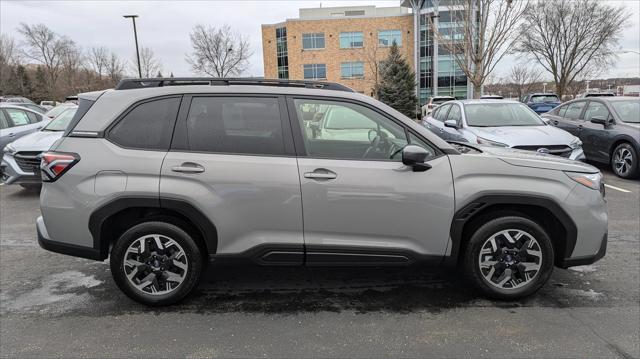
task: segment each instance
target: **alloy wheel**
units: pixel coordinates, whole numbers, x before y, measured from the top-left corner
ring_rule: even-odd
[[[481,273],[486,281],[493,286],[502,289],[514,289],[519,288],[529,283],[537,276],[541,269],[542,261],[542,253],[540,245],[532,235],[520,229],[507,229],[496,233],[490,236],[484,243],[481,248],[479,255],[479,265]]]
[[[175,291],[185,279],[189,265],[185,252],[181,246],[174,240],[166,236],[157,234],[143,236],[133,241],[126,250],[123,266],[126,277],[132,286],[143,293],[153,295],[163,295]]]
[[[624,147],[620,147],[614,154],[614,168],[617,174],[621,176],[626,176],[631,170],[633,163],[633,155],[629,149]]]

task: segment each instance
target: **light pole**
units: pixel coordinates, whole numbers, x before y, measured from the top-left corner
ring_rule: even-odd
[[[137,32],[136,25],[136,21],[135,19],[139,16],[137,15],[123,15],[124,18],[131,18],[133,23],[134,36],[136,49],[137,62],[138,68],[139,78],[142,78],[140,60],[139,49],[138,45]]]
[[[543,82],[543,93],[546,93],[546,82]]]

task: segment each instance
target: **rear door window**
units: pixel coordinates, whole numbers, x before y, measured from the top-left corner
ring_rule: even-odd
[[[567,118],[576,120],[581,119],[581,115],[586,103],[585,101],[581,101],[573,103],[572,103],[567,106],[567,109],[565,114],[564,117]]]
[[[26,112],[26,111],[15,109],[9,108],[4,109],[9,116],[14,125],[14,126],[18,126],[27,125],[30,123],[30,120]]]
[[[193,97],[186,122],[187,150],[218,153],[268,155],[285,155],[285,148],[280,108],[278,98],[264,97]]]
[[[136,105],[125,114],[112,128],[109,132],[107,138],[119,145],[128,148],[148,150],[168,150],[181,99],[181,97],[172,97],[147,101]]]

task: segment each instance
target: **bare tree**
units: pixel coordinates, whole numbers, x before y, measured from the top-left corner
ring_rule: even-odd
[[[27,58],[34,60],[43,65],[45,73],[46,85],[49,96],[58,97],[57,81],[63,68],[63,57],[68,48],[75,46],[73,41],[66,37],[57,34],[43,24],[29,25],[22,22],[18,28],[18,32],[23,35],[25,48],[23,52]]]
[[[252,55],[248,39],[233,31],[229,25],[225,25],[220,28],[210,27],[206,27],[202,25],[196,25],[190,35],[191,42],[193,50],[191,54],[186,56],[186,60],[191,66],[194,72],[205,74],[216,77],[238,76],[245,71],[248,65],[248,58]]]
[[[380,81],[381,64],[383,59],[382,56],[383,55],[377,42],[372,46],[367,46],[362,48],[362,57],[371,75],[367,80],[367,81],[371,83],[371,87],[372,91],[371,96],[377,99],[378,97],[377,91],[375,89],[379,87]]]
[[[596,68],[601,70],[610,64],[615,57],[615,51],[622,31],[631,15],[624,8],[611,6],[601,1],[593,0],[546,0],[537,2],[536,6],[525,12],[519,36],[520,40],[517,50],[526,55],[532,56],[546,71],[552,74],[556,87],[557,94],[562,97],[570,84],[579,76]]]
[[[508,80],[517,93],[517,97],[520,98],[524,94],[532,91],[534,85],[540,82],[542,78],[541,70],[525,65],[516,65],[511,68],[509,75]]]
[[[12,86],[9,82],[14,82],[14,66],[19,65],[20,59],[19,52],[13,39],[9,36],[4,34],[0,34],[0,91],[3,93],[9,91]]]
[[[142,77],[149,78],[154,76],[154,75],[162,70],[162,65],[156,57],[152,49],[148,47],[142,47],[140,50],[140,64]],[[137,59],[135,59],[131,62],[132,66],[133,72],[138,72],[137,65]]]
[[[126,61],[119,58],[116,54],[112,52],[108,58],[105,67],[106,72],[113,86],[118,83],[123,77],[126,66]]]
[[[442,29],[433,29],[434,35],[440,44],[450,52],[456,64],[464,73],[473,85],[473,98],[480,98],[482,86],[497,64],[514,46],[517,32],[512,30],[517,27],[521,16],[528,7],[528,0],[453,0],[449,8],[452,20],[459,26]]]
[[[107,64],[109,60],[109,53],[107,47],[92,47],[89,51],[87,56],[87,60],[92,69],[97,73],[99,78],[104,74]]]

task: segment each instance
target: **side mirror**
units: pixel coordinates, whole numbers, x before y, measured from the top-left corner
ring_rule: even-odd
[[[593,123],[598,124],[600,124],[606,127],[609,125],[609,121],[606,119],[602,117],[592,117],[590,121]]]
[[[429,152],[423,148],[419,146],[413,145],[408,145],[403,148],[402,153],[402,163],[407,166],[411,166],[414,172],[422,172],[428,170],[432,166],[424,162],[429,155]]]
[[[457,130],[458,126],[457,121],[453,120],[445,120],[444,123],[445,127],[456,128]]]

